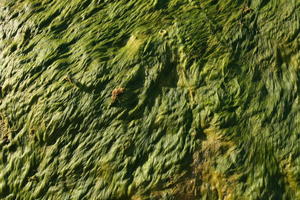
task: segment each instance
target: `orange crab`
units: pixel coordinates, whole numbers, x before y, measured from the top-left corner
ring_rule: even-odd
[[[117,88],[113,90],[111,96],[112,101],[115,102],[120,95],[124,93],[125,89],[126,88]]]

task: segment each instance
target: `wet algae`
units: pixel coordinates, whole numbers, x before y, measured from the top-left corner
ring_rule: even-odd
[[[48,0],[0,0],[0,199],[130,199],[134,200],[159,199],[245,199],[249,200],[272,199],[300,199],[300,52],[300,4],[299,0],[194,0],[130,0],[74,0],[70,1]]]

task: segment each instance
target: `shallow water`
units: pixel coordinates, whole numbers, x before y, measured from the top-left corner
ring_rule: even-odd
[[[1,117],[0,168],[0,195],[2,199],[250,199],[300,199],[299,189],[300,163],[299,133],[300,129],[299,74],[300,53],[299,24],[300,2],[295,0],[211,1],[161,0],[150,1],[134,0],[75,0],[71,1],[45,0],[1,0],[0,5],[0,87],[1,91],[0,108]],[[121,88],[125,90],[112,98],[112,91]]]

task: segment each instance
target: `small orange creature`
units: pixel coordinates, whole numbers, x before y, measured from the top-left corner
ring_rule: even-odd
[[[126,88],[117,88],[113,90],[111,96],[112,94],[111,98],[114,103],[120,95],[124,93],[125,89]]]

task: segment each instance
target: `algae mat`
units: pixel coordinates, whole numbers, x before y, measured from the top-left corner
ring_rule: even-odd
[[[0,0],[0,87],[1,91],[0,106],[0,199],[131,199],[135,200],[152,199],[300,199],[300,104],[299,100],[300,76],[299,0],[201,0],[190,1],[184,0],[117,0],[74,0],[70,1],[48,0]]]

